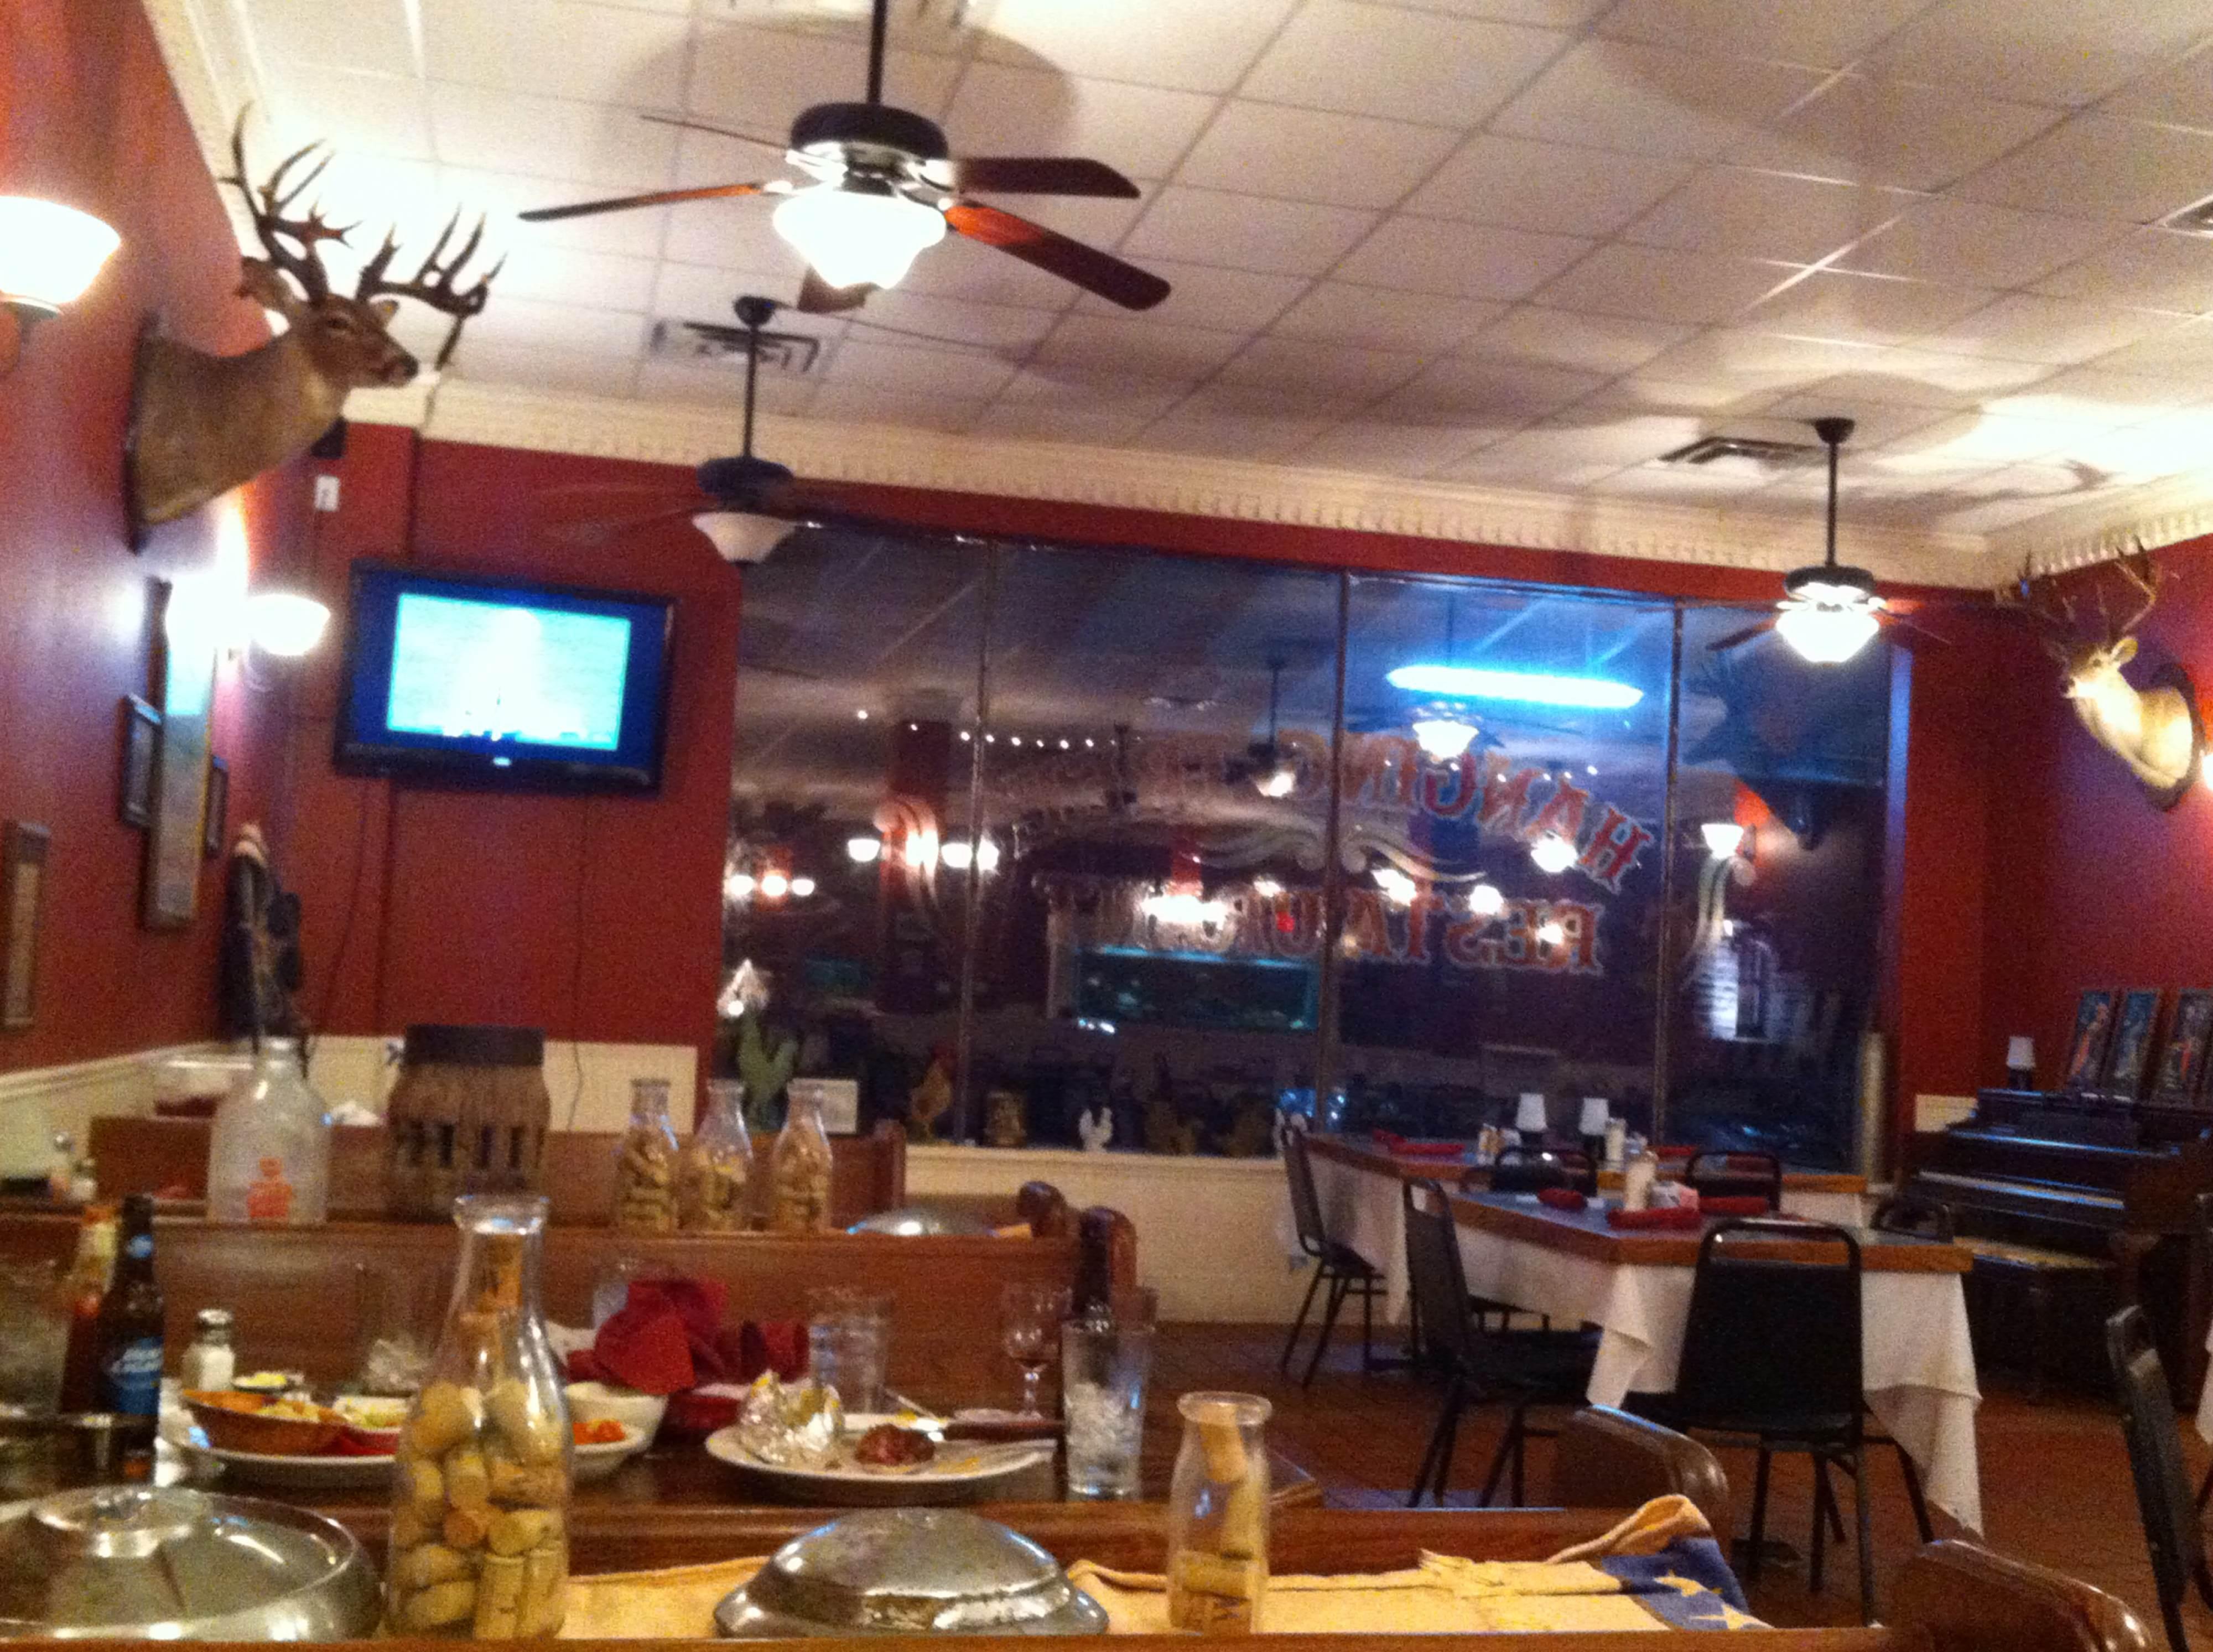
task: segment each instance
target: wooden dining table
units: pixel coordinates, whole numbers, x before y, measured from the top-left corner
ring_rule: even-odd
[[[1533,1194],[1477,1193],[1450,1198],[1467,1286],[1473,1294],[1567,1324],[1596,1324],[1601,1335],[1587,1396],[1593,1404],[1619,1406],[1631,1393],[1666,1393],[1673,1387],[1702,1233],[1625,1230],[1610,1226],[1603,1204],[1573,1212],[1548,1206]],[[1855,1235],[1861,1247],[1864,1393],[1875,1415],[1917,1462],[1930,1500],[1972,1531],[1982,1526],[1973,1418],[1979,1399],[1962,1285],[1972,1256],[1959,1245],[1862,1229]],[[1815,1241],[1733,1241],[1732,1254],[1772,1259],[1814,1259],[1826,1248]]]

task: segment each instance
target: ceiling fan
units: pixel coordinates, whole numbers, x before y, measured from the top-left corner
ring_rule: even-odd
[[[1850,418],[1832,416],[1811,420],[1812,428],[1826,448],[1827,480],[1825,558],[1820,564],[1797,568],[1784,575],[1784,594],[1773,613],[1709,645],[1716,652],[1734,649],[1773,630],[1803,661],[1817,664],[1839,664],[1852,659],[1886,623],[1911,625],[1903,617],[1917,605],[1879,596],[1875,576],[1867,570],[1838,563],[1837,551],[1839,451],[1856,427]]]
[[[737,299],[733,306],[746,331],[746,371],[741,448],[738,454],[707,459],[696,468],[697,494],[673,494],[667,488],[588,485],[546,491],[545,500],[582,498],[596,509],[642,497],[663,503],[646,514],[626,516],[596,515],[553,526],[553,536],[575,543],[600,545],[656,522],[687,516],[727,562],[759,564],[798,527],[833,523],[869,526],[866,521],[810,492],[787,466],[756,455],[753,449],[758,375],[765,328],[782,305],[768,298],[748,294]]]
[[[996,247],[1126,308],[1144,310],[1161,302],[1171,289],[1161,277],[1021,217],[967,198],[967,192],[1137,198],[1137,188],[1110,166],[1082,157],[954,157],[942,130],[924,116],[881,101],[888,0],[873,0],[865,101],[820,103],[803,110],[793,123],[783,158],[805,180],[783,179],[661,191],[521,212],[525,222],[547,222],[668,204],[759,194],[783,197],[772,216],[776,229],[808,264],[796,307],[808,313],[833,313],[859,307],[871,291],[897,284],[917,255],[952,232]],[[646,119],[775,147],[751,134],[692,120],[648,115]]]

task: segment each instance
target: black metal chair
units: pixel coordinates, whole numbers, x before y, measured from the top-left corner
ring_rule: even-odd
[[[1444,1188],[1426,1178],[1402,1185],[1410,1285],[1422,1315],[1426,1348],[1446,1372],[1447,1390],[1407,1500],[1409,1508],[1417,1505],[1426,1487],[1438,1503],[1443,1501],[1462,1414],[1468,1406],[1499,1399],[1509,1406],[1505,1431],[1486,1472],[1480,1501],[1488,1506],[1503,1476],[1510,1472],[1510,1497],[1516,1506],[1525,1500],[1525,1443],[1528,1437],[1553,1438],[1554,1430],[1530,1427],[1527,1411],[1537,1405],[1580,1405],[1588,1384],[1597,1338],[1588,1332],[1523,1332],[1507,1337],[1487,1332],[1471,1306],[1454,1222]]]
[[[1555,1187],[1577,1192],[1595,1198],[1598,1187],[1596,1169],[1588,1154],[1579,1149],[1549,1149],[1515,1146],[1503,1149],[1488,1172],[1488,1191],[1521,1193],[1535,1192]],[[1463,1173],[1463,1183],[1483,1177],[1485,1173],[1478,1168]]]
[[[1911,1196],[1893,1196],[1879,1203],[1868,1224],[1876,1232],[1921,1238],[1948,1244],[1954,1241],[1954,1216],[1948,1206]],[[1870,1448],[1891,1447],[1897,1454],[1907,1495],[1922,1543],[1934,1541],[1934,1530],[1917,1467],[1902,1443],[1879,1428],[1871,1428],[1864,1434],[1864,1443]]]
[[[1641,1408],[1675,1428],[1747,1439],[1758,1453],[1745,1576],[1751,1582],[1760,1576],[1771,1459],[1777,1452],[1804,1453],[1815,1466],[1815,1493],[1808,1582],[1817,1592],[1822,1588],[1826,1539],[1836,1510],[1825,1470],[1833,1465],[1851,1476],[1855,1494],[1862,1617],[1871,1623],[1875,1608],[1873,1557],[1864,1466],[1862,1262],[1859,1244],[1848,1228],[1793,1219],[1743,1218],[1722,1221],[1707,1234],[1699,1247],[1675,1388],[1671,1394],[1651,1397]],[[1789,1244],[1797,1254],[1787,1259],[1730,1253],[1745,1241]]]
[[[1770,1212],[1780,1211],[1783,1171],[1778,1156],[1765,1151],[1706,1149],[1692,1154],[1686,1167],[1683,1179],[1702,1198],[1755,1197],[1765,1198]]]
[[[2209,1575],[2203,1528],[2181,1454],[2172,1394],[2148,1324],[2139,1308],[2121,1308],[2106,1321],[2107,1351],[2121,1406],[2122,1422],[2162,1618],[2173,1652],[2188,1652],[2180,1606],[2186,1590],[2193,1583],[2204,1603],[2213,1607],[2213,1575]]]
[[[1314,1273],[1279,1359],[1279,1370],[1286,1373],[1317,1291],[1326,1283],[1329,1292],[1317,1339],[1301,1382],[1310,1387],[1347,1295],[1357,1294],[1361,1303],[1363,1327],[1362,1369],[1373,1370],[1373,1304],[1384,1289],[1383,1276],[1357,1252],[1327,1234],[1313,1177],[1305,1131],[1286,1128],[1279,1136],[1298,1241],[1302,1251],[1314,1260]]]

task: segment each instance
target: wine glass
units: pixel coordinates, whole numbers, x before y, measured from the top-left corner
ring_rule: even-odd
[[[1040,1418],[1039,1393],[1043,1372],[1058,1357],[1060,1326],[1070,1313],[1072,1295],[1069,1288],[1024,1283],[1009,1283],[1003,1288],[1001,1302],[1002,1345],[1004,1352],[1021,1368],[1023,1388],[1019,1416],[1026,1419]]]

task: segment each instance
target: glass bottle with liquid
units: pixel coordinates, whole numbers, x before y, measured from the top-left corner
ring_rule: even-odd
[[[305,1078],[296,1040],[265,1039],[251,1069],[240,1076],[217,1108],[210,1131],[208,1182],[208,1218],[217,1222],[312,1224],[326,1219],[331,1139],[327,1109]]]
[[[118,1247],[118,1213],[113,1203],[95,1203],[82,1212],[75,1258],[58,1288],[68,1321],[59,1408],[67,1412],[88,1412],[100,1409],[98,1317],[110,1283]]]
[[[99,1310],[96,1329],[100,1408],[126,1420],[117,1428],[116,1436],[125,1478],[149,1478],[164,1361],[164,1301],[155,1271],[154,1202],[149,1194],[131,1194],[124,1198],[119,1249],[111,1283]]]

